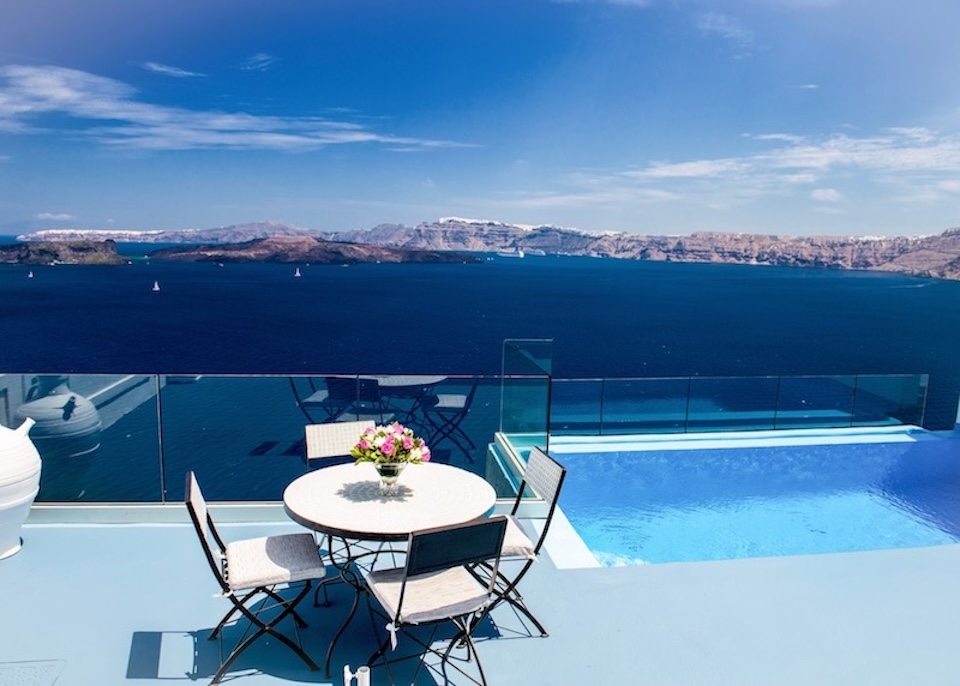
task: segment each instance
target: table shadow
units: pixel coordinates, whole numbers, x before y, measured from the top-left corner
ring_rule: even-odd
[[[404,501],[413,495],[413,491],[409,486],[399,483],[394,494],[388,496],[380,492],[380,485],[378,481],[359,481],[346,483],[337,491],[337,495],[353,502],[385,502]]]

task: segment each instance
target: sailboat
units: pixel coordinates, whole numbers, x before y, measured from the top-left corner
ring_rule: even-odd
[[[299,269],[299,267],[298,266],[295,270],[294,277],[301,277],[301,273]]]
[[[155,281],[152,288],[152,291],[156,292],[160,291],[160,287],[158,281]]]

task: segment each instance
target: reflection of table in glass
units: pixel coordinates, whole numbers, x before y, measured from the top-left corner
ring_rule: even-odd
[[[290,383],[298,405],[311,423],[365,419],[369,418],[381,423],[396,419],[405,424],[424,426],[420,421],[423,407],[432,395],[432,388],[449,378],[442,375],[403,375],[332,375],[323,377],[322,384],[313,377],[296,378],[290,376]]]
[[[439,464],[408,465],[400,477],[398,493],[390,498],[380,493],[379,478],[372,463],[338,465],[317,470],[298,478],[287,487],[283,496],[285,510],[292,519],[306,527],[322,533],[350,540],[385,542],[405,541],[411,532],[422,529],[463,523],[488,514],[495,504],[496,495],[492,486],[479,476],[458,468]],[[326,667],[328,675],[333,648],[355,613],[361,588],[349,560],[335,564],[341,571],[341,578],[357,590],[350,613],[332,640],[327,652]]]
[[[424,406],[434,400],[432,388],[444,381],[449,377],[441,375],[367,375],[359,378],[375,380],[379,388],[380,395],[386,402],[387,407],[396,415],[396,419],[403,424],[425,431],[430,426],[423,421]]]

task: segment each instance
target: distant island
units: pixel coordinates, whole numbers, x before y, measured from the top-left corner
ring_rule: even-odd
[[[622,232],[593,232],[550,226],[521,226],[492,221],[449,217],[411,227],[400,224],[382,224],[373,228],[341,232],[325,232],[270,222],[261,222],[200,230],[156,231],[47,230],[17,237],[20,241],[99,240],[201,244],[178,254],[165,251],[162,258],[225,261],[232,258],[214,256],[217,249],[243,260],[280,261],[286,250],[279,247],[275,254],[256,246],[227,251],[227,245],[283,236],[316,240],[326,249],[347,251],[345,245],[352,245],[373,261],[404,261],[367,252],[374,247],[418,251],[432,256],[410,257],[407,261],[434,261],[439,254],[458,253],[445,261],[464,261],[463,253],[514,253],[586,256],[654,261],[741,264],[885,271],[935,278],[960,280],[960,228],[950,229],[939,235],[919,237],[847,237],[825,236],[803,237],[735,233],[701,232],[686,236],[645,235]],[[287,261],[323,261],[289,257]],[[304,241],[302,248],[309,251],[310,244]]]
[[[63,264],[114,265],[126,262],[124,258],[119,255],[114,241],[74,240],[76,241],[56,242],[51,241],[5,245],[0,245],[0,263],[17,264],[34,266]]]
[[[304,236],[277,236],[230,244],[186,244],[149,252],[147,258],[157,260],[229,263],[250,262],[332,264],[354,264],[368,262],[399,263],[479,263],[477,257],[449,251],[437,251],[354,244],[330,241],[321,238]],[[115,240],[66,240],[0,245],[0,262],[27,265],[83,264],[109,265],[126,263],[128,259],[118,254]]]
[[[183,245],[153,251],[147,254],[151,259],[226,263],[249,262],[332,264],[351,264],[369,262],[402,263],[453,263],[478,262],[476,257],[449,251],[398,248],[386,246],[357,244],[331,241],[320,238],[307,236],[276,236],[268,238],[260,238],[236,244],[215,244]]]

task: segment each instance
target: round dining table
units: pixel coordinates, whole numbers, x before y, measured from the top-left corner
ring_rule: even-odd
[[[336,465],[316,470],[299,477],[287,486],[283,495],[284,508],[291,519],[310,529],[341,538],[371,541],[405,541],[412,531],[464,523],[490,513],[496,502],[496,492],[485,479],[473,473],[453,466],[435,463],[407,464],[399,477],[396,494],[390,495],[381,494],[379,477],[372,463]]]
[[[480,476],[456,467],[435,463],[407,464],[399,477],[396,493],[391,495],[381,493],[379,476],[372,463],[334,465],[316,470],[299,477],[287,486],[283,495],[285,511],[297,523],[331,537],[381,543],[406,541],[412,532],[424,529],[461,524],[489,514],[495,505],[496,493],[492,486]],[[328,646],[324,670],[329,678],[334,648],[354,615],[363,586],[359,576],[350,568],[360,558],[372,554],[361,547],[356,553],[353,544],[346,544],[345,560],[335,562],[332,550],[327,551],[331,562],[339,571],[339,577],[356,591],[351,609]]]

